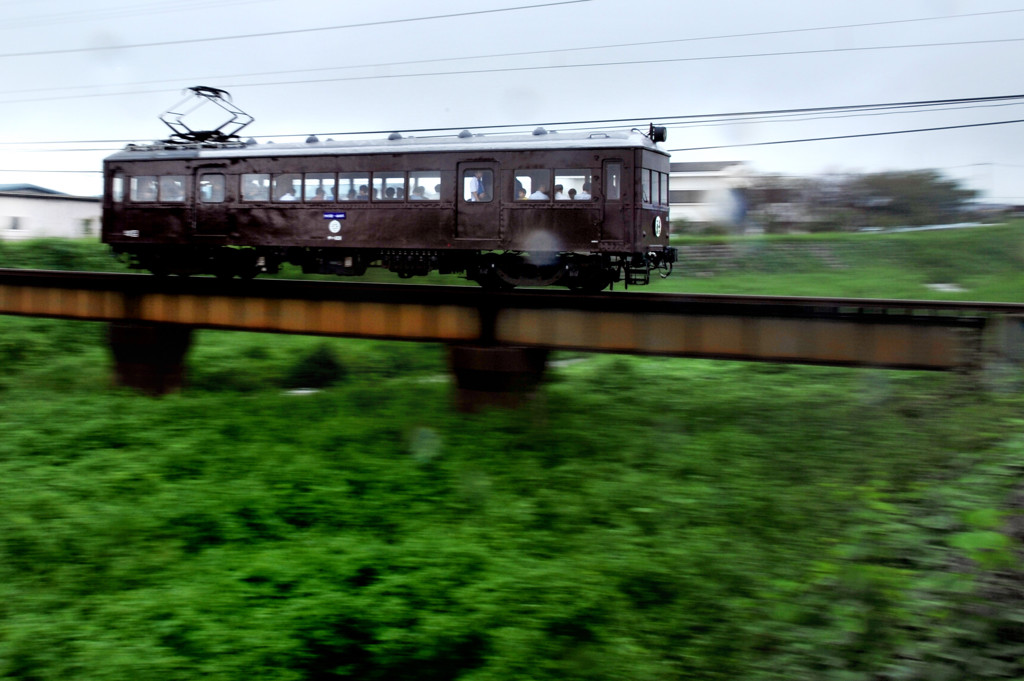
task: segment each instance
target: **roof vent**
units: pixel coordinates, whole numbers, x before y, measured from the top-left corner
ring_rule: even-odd
[[[548,132],[545,128],[541,127],[538,127],[533,130],[533,135],[544,135],[548,134]]]
[[[259,144],[255,138],[250,137],[245,141],[245,145],[247,146],[251,146]]]
[[[306,142],[307,144],[311,144],[318,143],[319,141],[318,137],[315,135],[311,135],[307,137]]]
[[[397,132],[392,132],[388,137],[389,142],[390,141],[401,140],[403,137],[401,133]]]
[[[463,139],[468,138],[473,136],[471,132],[468,130],[462,130],[458,135],[458,137]]]

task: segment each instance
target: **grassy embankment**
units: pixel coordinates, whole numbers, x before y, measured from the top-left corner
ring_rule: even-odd
[[[674,241],[682,257],[671,279],[658,282],[648,290],[703,293],[732,293],[889,298],[1009,301],[1024,301],[1024,221],[976,228],[895,233],[843,233],[793,236],[766,236],[729,239],[685,238]],[[700,250],[710,247],[727,248],[729,255],[716,258],[701,257]],[[954,284],[963,291],[937,291],[928,286],[938,284]],[[695,262],[692,249],[698,252]]]
[[[836,233],[785,236],[773,235],[732,238],[710,237],[677,237],[672,243],[680,249],[680,260],[669,279],[653,278],[651,286],[635,288],[640,292],[747,293],[788,295],[911,298],[937,298],[959,300],[1024,301],[1024,220],[1008,224],[976,228],[898,233]],[[0,267],[130,271],[111,257],[107,248],[95,242],[49,241],[26,243],[0,242]],[[408,280],[412,284],[467,283],[458,276],[434,275]],[[356,281],[401,282],[397,275],[373,268]],[[937,291],[928,287],[935,284],[955,284],[962,292]],[[295,267],[286,265],[280,277],[304,277]],[[705,251],[710,248],[720,251],[713,257]]]
[[[154,400],[109,388],[103,325],[3,317],[0,338],[0,677],[16,679],[467,679],[750,679],[1010,679],[1024,675],[1020,554],[1024,428],[1024,384],[1019,368],[973,376],[601,356],[553,370],[536,402],[520,412],[452,413],[441,348],[421,345],[202,332],[191,355],[192,386],[180,394]],[[681,290],[799,294],[818,280],[814,294],[908,297],[922,283],[974,284],[965,297],[1020,300],[1022,257],[1020,231],[992,230],[871,237],[870,250],[837,238],[827,261],[783,251],[727,267],[701,262],[703,277],[672,277]],[[289,395],[283,388],[318,379],[331,385],[316,395]],[[1,265],[30,256],[20,245],[0,244]]]

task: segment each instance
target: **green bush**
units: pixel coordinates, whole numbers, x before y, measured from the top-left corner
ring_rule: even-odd
[[[488,681],[511,679],[749,679],[755,681],[998,679],[1024,677],[1020,472],[1024,454],[1020,368],[999,392],[986,392],[959,375],[596,355],[552,368],[536,399],[522,410],[455,414],[439,346],[199,331],[189,360],[193,387],[156,400],[109,388],[103,325],[5,318],[0,333],[0,677],[13,679],[184,680],[413,679]],[[958,252],[967,271],[980,268],[989,235],[978,232],[971,248],[898,240],[909,268],[942,266],[937,251]],[[772,270],[796,266],[786,253],[764,253],[760,241],[741,256]],[[298,396],[280,390],[297,375],[296,384],[326,381],[320,393]],[[761,269],[749,275],[763,289],[789,280]],[[1008,276],[1013,253],[990,265]]]
[[[68,239],[46,238],[15,242],[0,242],[0,267],[11,268],[120,272],[129,271],[126,265],[117,260],[108,246],[90,239]]]
[[[320,344],[296,360],[287,370],[283,378],[282,386],[286,388],[325,388],[344,379],[346,375],[346,369],[339,361],[330,347],[325,344]]]

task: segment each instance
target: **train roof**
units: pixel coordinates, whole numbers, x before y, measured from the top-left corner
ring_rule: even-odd
[[[645,148],[667,155],[650,137],[638,131],[556,132],[538,128],[533,133],[507,134],[473,134],[465,130],[458,135],[421,137],[405,136],[395,133],[387,138],[337,141],[329,139],[321,140],[311,136],[306,142],[286,143],[244,141],[193,143],[169,141],[146,144],[130,144],[125,149],[107,157],[107,161],[186,158],[208,158],[276,156],[353,155],[372,154],[507,151],[615,148]]]

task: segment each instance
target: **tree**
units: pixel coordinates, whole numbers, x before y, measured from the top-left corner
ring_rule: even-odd
[[[916,225],[937,224],[958,220],[970,200],[976,197],[977,192],[960,186],[958,181],[946,178],[936,170],[917,170],[869,174],[852,177],[847,185],[848,194],[852,200],[852,207],[866,216],[875,215],[895,224]]]
[[[934,169],[863,174],[849,174],[802,178],[796,177],[765,176],[755,179],[749,193],[753,217],[768,231],[812,231],[854,229],[866,226],[916,226],[960,221],[968,204],[977,195],[976,191],[962,187],[957,180],[947,178]]]

